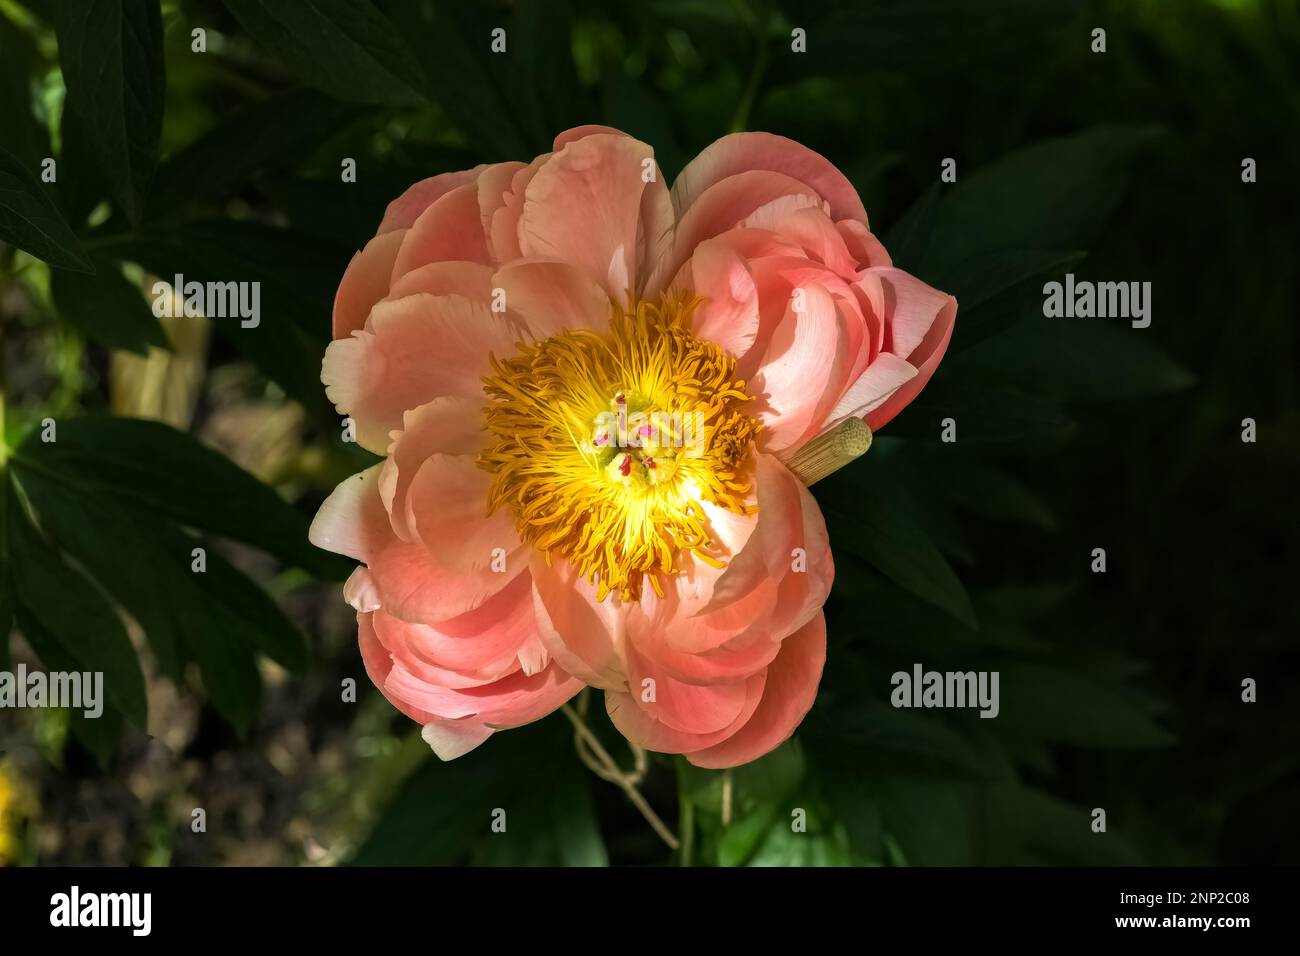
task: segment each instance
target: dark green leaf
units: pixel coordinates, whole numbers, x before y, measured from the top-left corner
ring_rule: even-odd
[[[889,775],[880,780],[884,795],[884,827],[896,842],[905,864],[924,866],[945,865],[968,866],[978,862],[978,828],[974,800],[978,790],[975,785],[956,782],[951,779]]]
[[[370,0],[316,0],[300,3],[282,3],[271,0],[223,0],[228,9],[269,55],[284,63],[300,77],[335,98],[347,102],[382,105],[419,103],[423,84],[419,62],[393,24]]]
[[[604,108],[607,124],[630,134],[654,147],[656,160],[665,179],[671,183],[685,163],[685,157],[671,124],[671,117],[656,96],[636,81],[620,72],[611,77],[604,87]]]
[[[1174,738],[1154,722],[1129,693],[1089,677],[1037,664],[1012,662],[1000,666],[1000,714],[997,729],[1036,735],[1051,741],[1090,747],[1127,750],[1168,746]]]
[[[1129,166],[1137,152],[1153,140],[1157,131],[1147,127],[1098,127],[1070,137],[1049,140],[1018,150],[962,179],[941,202],[923,264],[917,265],[921,277],[943,276],[973,257],[1000,250],[1073,250],[1085,245],[1110,216],[1122,195]]]
[[[338,245],[293,231],[242,222],[191,223],[179,228],[151,228],[138,238],[114,242],[114,252],[146,267],[171,283],[179,273],[185,282],[258,283],[258,324],[246,326],[239,316],[216,317],[212,320],[216,331],[294,398],[318,410],[327,407],[318,374],[321,354],[327,342],[332,299],[350,254]]]
[[[143,199],[157,163],[165,85],[160,7],[157,0],[60,0],[55,7],[55,26],[67,96],[64,108],[64,130],[72,132],[80,144],[74,168],[60,170],[61,179],[89,177],[102,181],[131,221],[138,221],[143,210]]]
[[[273,96],[246,108],[186,148],[167,159],[159,169],[150,207],[153,214],[166,217],[195,202],[220,198],[244,186],[253,172],[266,167],[287,165],[299,161],[307,150],[335,133],[357,112],[354,108],[309,91],[297,90]]]
[[[1195,377],[1149,339],[1149,330],[1131,328],[1102,319],[1047,319],[1039,316],[964,354],[963,363],[1013,380],[1043,395],[1076,401],[1120,400],[1184,390],[1195,382]]]
[[[1087,808],[1069,804],[1038,790],[1016,786],[998,787],[990,796],[990,802],[1008,823],[1028,858],[1015,861],[1070,866],[1134,866],[1143,863],[1142,857],[1114,828],[1123,823],[1113,815],[1109,818],[1107,832],[1099,833],[1092,831],[1092,815]]]
[[[14,456],[14,467],[63,483],[71,489],[79,487],[185,524],[250,544],[326,579],[344,576],[353,563],[314,548],[307,540],[308,519],[284,502],[275,492],[217,452],[202,445],[187,434],[155,421],[88,416],[59,423],[56,442],[44,443],[34,432]]]
[[[604,853],[585,793],[588,777],[574,754],[570,725],[558,715],[544,722],[498,734],[472,752],[446,764],[431,757],[405,782],[352,862],[364,866],[417,865],[448,865],[463,861],[472,851],[486,862],[557,865],[566,862],[594,865],[604,863]],[[506,812],[506,832],[492,832],[493,813],[498,808]],[[556,799],[545,796],[554,787]]]
[[[39,169],[42,160],[51,156],[48,131],[36,118],[33,111],[33,85],[30,78],[37,73],[38,65],[36,52],[29,37],[6,19],[0,16],[0,49],[6,50],[6,55],[0,58],[0,116],[5,120],[5,145],[21,162],[23,168],[34,171]]]
[[[0,147],[0,238],[55,266],[92,273],[95,269],[77,238],[67,224],[34,171],[27,169],[20,160]]]
[[[891,766],[897,769],[901,762],[910,765],[912,769],[970,779],[983,777],[988,773],[980,756],[963,737],[935,715],[920,714],[895,708],[879,700],[858,700],[854,706],[836,707],[831,715],[824,714],[802,733],[814,754],[823,762],[843,764],[850,761],[858,765],[876,765],[885,757],[891,758]]]
[[[51,277],[51,292],[60,317],[91,339],[108,347],[146,354],[149,347],[168,348],[165,334],[140,287],[125,278],[115,262],[96,256],[94,274],[90,275],[65,271],[55,271]]]
[[[935,184],[923,193],[886,235],[885,244],[895,265],[915,273],[924,261],[933,233],[941,197],[939,186]],[[964,307],[964,303],[959,303],[959,307]]]
[[[39,633],[26,635],[43,645],[34,648],[38,655],[52,650],[79,670],[103,673],[105,697],[141,729],[147,725],[147,707],[144,682],[135,651],[116,612],[95,587],[78,572],[64,563],[43,536],[22,515],[16,498],[10,499],[8,548],[21,612],[39,624]]]
[[[74,737],[93,755],[101,768],[106,770],[122,733],[124,721],[121,712],[106,701],[99,717],[88,717],[84,708],[70,708],[70,728]],[[52,671],[72,672],[81,669],[75,657],[67,651],[27,609],[19,607],[18,626],[46,669]]]
[[[211,603],[224,611],[217,616],[227,623],[223,630],[226,635],[239,638],[259,650],[290,671],[302,672],[307,665],[308,650],[303,636],[269,595],[213,548],[207,547],[207,571],[202,583]]]
[[[1066,271],[1084,259],[1083,252],[1027,249],[1001,249],[974,255],[948,268],[943,276],[926,277],[957,298],[964,318],[1001,294],[1040,276],[1057,274]],[[1036,288],[1033,296],[1041,303]]]
[[[412,11],[404,16],[410,34],[419,38],[435,99],[478,149],[489,159],[524,159],[550,149],[555,133],[591,119],[591,111],[578,84],[572,59],[570,36],[571,16],[568,2],[520,1],[510,14],[489,4],[439,3],[431,20],[417,17]],[[505,52],[492,52],[493,30],[505,29]]]
[[[270,598],[210,547],[206,549],[206,572],[194,572],[192,550],[198,542],[154,515],[93,493],[69,494],[69,488],[38,473],[24,476],[23,487],[47,529],[141,625],[165,674],[179,680],[185,660],[197,660],[205,688],[218,712],[242,733],[256,715],[260,684],[254,653],[260,649],[293,671],[304,668],[307,651],[302,637]]]
[[[974,613],[964,587],[938,548],[921,528],[916,518],[915,508],[894,481],[869,459],[856,468],[854,483],[840,473],[817,484],[815,494],[821,504],[839,517],[830,523],[833,545],[846,547],[866,560],[901,587],[943,609],[964,623],[975,627]]]
[[[1046,447],[1067,437],[1074,428],[1074,423],[1055,405],[1007,385],[957,377],[957,367],[955,362],[949,374],[932,380],[915,400],[887,426],[889,437],[908,437],[940,442],[944,432],[944,419],[951,418],[955,423],[957,445],[970,444],[1018,445],[1034,448]]]
[[[1079,0],[1056,0],[1048,4],[1037,0],[984,0],[976,5],[963,0],[909,0],[904,4],[886,0],[823,0],[806,10],[801,5],[792,8],[793,22],[807,30],[807,53],[793,55],[787,38],[772,71],[778,81],[810,75],[860,74],[863,70],[905,69],[910,72],[953,72],[976,63],[1023,55],[1041,43],[1048,28],[1066,26]]]

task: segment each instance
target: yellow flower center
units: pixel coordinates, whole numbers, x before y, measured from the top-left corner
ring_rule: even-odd
[[[699,299],[665,295],[658,303],[638,302],[626,309],[613,306],[608,331],[568,330],[535,344],[525,344],[507,361],[492,357],[493,374],[485,378],[487,446],[477,461],[494,476],[489,495],[488,514],[505,505],[512,508],[520,538],[546,555],[562,554],[596,587],[600,601],[612,590],[624,599],[638,599],[645,579],[662,595],[661,575],[678,574],[678,557],[685,549],[720,567],[703,502],[745,514],[752,481],[749,464],[759,424],[742,410],[751,398],[735,375],[735,361],[720,348],[690,334],[690,316]]]

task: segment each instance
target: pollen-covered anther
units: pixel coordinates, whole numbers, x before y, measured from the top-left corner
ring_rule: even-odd
[[[742,514],[751,509],[751,458],[759,425],[745,410],[751,398],[735,375],[735,361],[717,346],[690,334],[690,316],[698,300],[668,295],[659,301],[613,308],[607,331],[569,330],[537,343],[526,343],[509,359],[492,358],[493,374],[485,378],[487,447],[479,456],[479,465],[494,475],[487,508],[511,507],[520,538],[548,556],[564,556],[595,586],[601,601],[612,591],[628,601],[639,598],[644,580],[662,594],[663,576],[679,573],[679,555],[688,550],[716,567],[718,560],[703,502]]]

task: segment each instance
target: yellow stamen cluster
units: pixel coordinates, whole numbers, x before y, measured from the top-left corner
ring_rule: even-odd
[[[662,595],[661,576],[678,573],[678,556],[685,550],[719,566],[702,501],[745,514],[752,485],[751,455],[759,424],[743,410],[750,397],[735,375],[735,361],[721,349],[690,334],[691,314],[699,299],[668,295],[656,303],[641,301],[612,309],[608,331],[572,330],[526,345],[508,360],[492,357],[493,374],[485,378],[487,446],[478,463],[493,476],[487,512],[510,506],[521,538],[548,556],[561,555],[597,587],[599,600],[612,592],[627,600],[638,599],[645,579]]]

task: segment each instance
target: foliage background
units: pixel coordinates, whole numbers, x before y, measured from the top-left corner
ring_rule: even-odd
[[[11,863],[650,863],[741,864],[1229,863],[1297,861],[1300,764],[1295,706],[1297,529],[1296,256],[1300,99],[1300,6],[1289,0],[859,0],[660,0],[648,3],[199,0],[0,0],[0,316],[6,408],[0,561],[0,660],[108,672],[111,713],[96,723],[55,712],[0,711],[0,854]],[[333,484],[367,462],[341,435],[317,378],[336,281],[391,199],[415,179],[485,161],[532,158],[564,127],[605,121],[653,143],[666,175],[730,128],[778,131],[818,149],[851,176],[897,263],[960,298],[956,337],[934,382],[861,461],[816,487],[837,553],[829,664],[817,704],[794,742],[734,775],[725,827],[721,776],[655,758],[642,789],[685,844],[671,855],[616,789],[585,771],[559,714],[443,766],[365,680],[338,584],[348,567],[305,543],[308,519]],[[889,674],[919,661],[931,668],[1000,670],[1001,717],[890,708]],[[1153,282],[1154,324],[1042,318],[1043,277],[1062,274]],[[262,281],[262,325],[152,318],[145,289],[178,271],[190,279]],[[614,752],[627,759],[595,703],[587,716]],[[190,548],[209,547],[209,574],[189,573]],[[509,834],[488,833],[491,808],[509,808]],[[938,186],[941,158],[957,158],[958,184]],[[507,28],[508,54],[487,53],[494,26]],[[39,181],[42,158],[57,157],[57,185]],[[1108,573],[1089,573],[1093,547],[1107,548]],[[957,444],[938,442],[945,416],[958,420]],[[357,183],[339,182],[342,157],[357,159]],[[1091,808],[1107,809],[1108,832],[1091,833]],[[789,52],[794,26],[807,30],[807,54]],[[1241,702],[1242,678],[1259,681],[1259,702]],[[1240,181],[1244,156],[1258,160],[1259,182]],[[359,703],[339,701],[346,677],[358,679]],[[794,807],[807,810],[809,833],[790,832]],[[1095,26],[1107,29],[1108,52],[1089,52]],[[207,810],[207,833],[190,831],[192,808]],[[1244,417],[1258,421],[1258,442],[1240,441]],[[57,443],[38,440],[44,418],[57,421]],[[207,53],[191,51],[193,28],[207,30]]]

